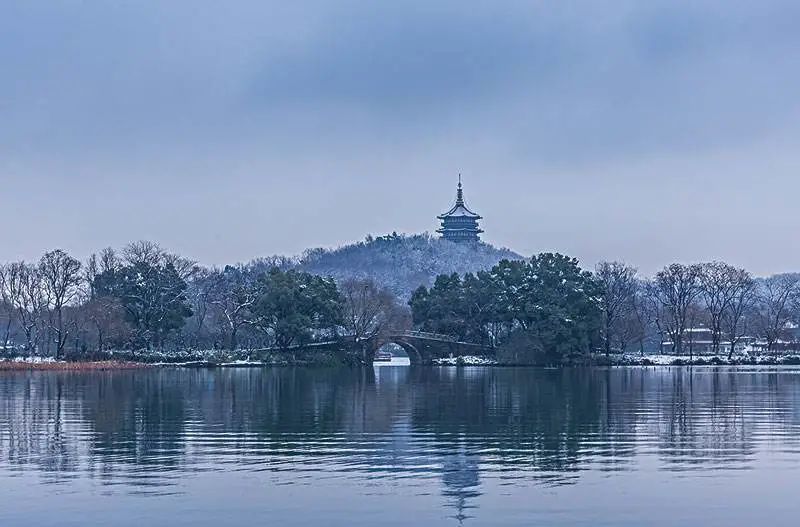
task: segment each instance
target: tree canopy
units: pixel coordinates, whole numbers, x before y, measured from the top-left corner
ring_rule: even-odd
[[[134,331],[134,341],[138,346],[151,347],[161,347],[166,337],[183,326],[185,319],[192,315],[186,296],[187,284],[171,262],[153,262],[140,261],[105,271],[96,277],[94,288],[98,295],[118,298],[125,311],[126,319],[131,325]]]
[[[455,274],[439,276],[431,288],[419,287],[410,300],[414,323],[423,330],[450,334],[469,341],[499,345],[523,339],[530,353],[538,351],[547,354],[550,361],[572,353],[589,352],[596,343],[600,322],[599,294],[600,285],[590,272],[581,269],[576,259],[555,253],[543,253],[525,261],[503,260],[489,271],[466,275],[462,278]]]
[[[261,276],[258,282],[258,296],[252,308],[253,323],[257,328],[271,336],[276,346],[284,349],[297,344],[303,344],[310,339],[314,331],[334,330],[340,321],[342,298],[333,280],[294,270],[284,271],[274,267],[267,273]]]

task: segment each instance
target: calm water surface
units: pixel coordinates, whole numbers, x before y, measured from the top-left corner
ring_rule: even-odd
[[[706,525],[797,525],[800,508],[800,370],[697,368],[558,370],[495,368],[410,368],[387,365],[368,370],[274,369],[167,370],[79,373],[0,373],[0,524],[4,526],[67,526],[374,525],[623,525]]]

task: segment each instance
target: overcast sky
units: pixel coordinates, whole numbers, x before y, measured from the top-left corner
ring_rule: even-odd
[[[800,268],[800,3],[792,0],[509,1],[273,2],[262,0],[3,0],[0,11],[0,261],[37,258],[46,249],[60,247],[82,258],[105,246],[146,238],[211,265],[278,253],[294,254],[308,247],[336,245],[383,233],[434,231],[437,215],[452,206],[458,172],[463,173],[467,203],[484,216],[485,240],[524,253],[558,251],[579,257],[587,267],[602,259],[624,259],[648,274],[669,262],[722,259],[762,274]]]

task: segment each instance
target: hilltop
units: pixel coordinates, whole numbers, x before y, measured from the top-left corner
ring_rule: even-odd
[[[306,251],[296,264],[298,268],[315,274],[332,277],[338,281],[349,278],[370,278],[404,300],[408,299],[414,290],[421,285],[430,286],[438,274],[475,272],[490,268],[503,259],[522,259],[522,256],[506,248],[497,248],[487,243],[459,244],[426,234],[403,235],[393,234],[377,237],[369,236],[363,241],[332,249],[314,249]]]

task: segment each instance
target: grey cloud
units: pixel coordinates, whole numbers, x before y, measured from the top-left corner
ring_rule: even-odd
[[[800,7],[789,1],[636,0],[565,2],[420,1],[390,2],[138,1],[6,0],[0,8],[0,205],[28,219],[24,228],[3,231],[0,242],[12,256],[30,256],[57,244],[82,252],[147,236],[212,263],[344,242],[371,232],[434,229],[433,216],[451,200],[451,176],[465,171],[471,203],[487,217],[488,238],[526,253],[545,248],[570,251],[590,261],[599,257],[626,258],[651,268],[669,256],[640,244],[657,233],[661,249],[685,255],[739,256],[762,269],[771,269],[769,258],[716,238],[697,239],[691,224],[720,225],[713,203],[695,207],[675,222],[672,205],[650,206],[660,200],[695,203],[697,188],[712,188],[749,214],[750,224],[736,224],[742,238],[753,239],[774,220],[782,234],[769,242],[776,248],[799,227],[791,204],[751,185],[751,179],[765,179],[791,196],[799,190],[796,177],[800,74]],[[585,233],[587,223],[605,234]]]

